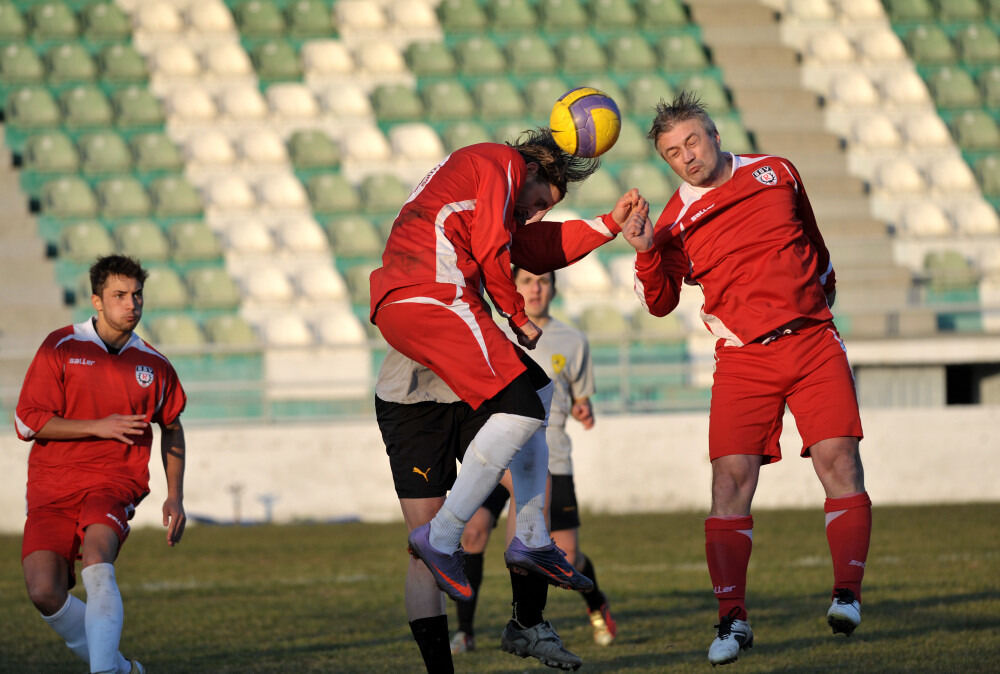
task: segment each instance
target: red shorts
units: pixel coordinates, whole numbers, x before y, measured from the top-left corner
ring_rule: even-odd
[[[837,437],[863,437],[854,379],[847,359],[845,346],[831,321],[807,326],[765,344],[754,342],[741,347],[725,346],[721,339],[716,348],[716,364],[711,402],[709,441],[710,458],[739,454],[763,455],[767,463],[781,459],[779,440],[786,403],[793,416],[803,442],[801,456],[809,457],[809,448],[821,440]]]
[[[63,500],[29,510],[25,524],[21,556],[22,560],[33,552],[41,550],[54,551],[69,562],[72,588],[73,570],[76,561],[80,556],[80,547],[85,535],[85,529],[92,524],[105,524],[116,532],[120,545],[124,543],[130,531],[129,521],[134,514],[137,500],[130,491],[109,486],[74,494]]]
[[[421,296],[394,300],[393,293],[387,296],[377,311],[375,321],[386,341],[402,354],[428,367],[444,380],[456,395],[475,409],[498,393],[526,370],[514,345],[494,321],[476,294],[468,302],[461,292],[468,290],[455,286],[447,286],[459,290],[459,296],[443,302],[440,298]]]

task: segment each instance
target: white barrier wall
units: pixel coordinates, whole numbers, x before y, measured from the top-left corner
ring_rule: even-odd
[[[233,485],[241,486],[240,507],[243,520],[264,520],[266,509],[261,497],[273,497],[273,520],[279,522],[357,518],[372,521],[401,519],[378,426],[373,420],[364,422],[187,428],[188,459],[184,503],[189,514],[231,522],[235,515]],[[862,444],[867,486],[875,505],[937,502],[1000,501],[1000,463],[996,459],[995,433],[1000,426],[1000,407],[956,407],[929,409],[875,409],[862,413],[867,436]],[[710,467],[707,457],[708,412],[685,414],[598,417],[596,426],[587,432],[571,421],[577,491],[581,509],[602,512],[685,510],[708,511]],[[823,493],[808,461],[797,458],[801,445],[791,417],[786,415],[782,445],[786,459],[763,469],[755,503],[757,508],[822,506]],[[11,427],[0,441],[0,532],[19,532],[23,525],[26,462],[30,444],[18,441]],[[160,525],[160,507],[166,491],[156,440],[151,470],[151,494],[138,510],[134,525]]]

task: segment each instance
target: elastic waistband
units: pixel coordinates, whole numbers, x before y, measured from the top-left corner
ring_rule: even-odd
[[[821,322],[810,318],[804,317],[800,317],[758,337],[750,342],[766,345],[775,340],[785,336],[793,334],[799,329]]]

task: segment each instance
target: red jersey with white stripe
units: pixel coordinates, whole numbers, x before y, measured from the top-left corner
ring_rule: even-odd
[[[18,436],[24,440],[32,440],[38,431],[54,416],[69,419],[99,419],[114,414],[143,414],[146,422],[168,424],[174,422],[185,407],[186,397],[175,371],[166,358],[134,333],[117,355],[109,353],[96,331],[92,319],[53,331],[41,345],[27,372],[17,405],[15,423]],[[34,508],[99,485],[113,484],[133,490],[137,498],[148,493],[148,466],[153,435],[148,426],[142,435],[131,436],[135,444],[129,445],[118,440],[93,437],[70,440],[35,440],[29,456],[28,473],[28,508]]]
[[[830,258],[797,170],[787,159],[768,155],[732,155],[733,171],[731,179],[715,188],[701,188],[685,183],[674,193],[655,225],[653,249],[636,256],[636,291],[644,305],[653,315],[664,316],[677,306],[682,281],[702,286],[705,298],[701,316],[709,330],[730,345],[741,346],[797,319],[832,320],[826,296],[835,288],[835,276]]]
[[[585,221],[579,220],[562,223],[534,223],[518,227],[514,217],[515,199],[526,181],[526,164],[517,150],[504,144],[482,143],[455,150],[418,184],[395,220],[382,257],[382,266],[371,274],[371,318],[391,292],[393,301],[419,295],[450,303],[462,296],[467,303],[481,297],[485,288],[498,311],[518,327],[527,322],[521,295],[516,291],[511,274],[511,250],[513,233],[518,232],[514,261],[526,268],[565,266],[611,238],[620,230],[610,216]]]

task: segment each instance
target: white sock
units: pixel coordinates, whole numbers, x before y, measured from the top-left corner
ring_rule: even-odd
[[[85,662],[90,662],[85,621],[86,604],[74,595],[69,595],[64,605],[54,614],[50,616],[41,616],[65,641],[66,645],[74,654]]]
[[[115,577],[114,565],[108,563],[98,563],[84,568],[80,573],[87,592],[87,597],[85,621],[91,668],[91,673],[104,672],[118,673],[123,659],[118,649],[123,626],[123,605]]]
[[[439,551],[450,553],[457,550],[465,524],[482,504],[497,484],[514,457],[536,430],[544,426],[540,419],[505,413],[496,413],[491,416],[471,441],[465,453],[463,462],[455,482],[442,507],[430,522],[430,543]]]
[[[527,547],[537,548],[549,545],[551,541],[544,518],[545,496],[548,468],[548,449],[545,432],[554,389],[552,382],[537,391],[546,413],[546,424],[535,431],[511,462],[510,467],[516,505],[516,523],[515,534]]]

